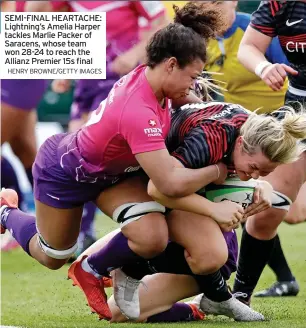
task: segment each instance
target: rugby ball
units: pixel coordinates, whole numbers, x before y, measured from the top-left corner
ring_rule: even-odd
[[[232,201],[241,205],[245,208],[253,202],[253,197],[254,191],[256,184],[256,180],[250,181],[242,181],[238,178],[227,178],[224,183],[220,185],[212,184],[207,185],[205,188],[201,189],[198,193],[206,198],[211,201],[216,202],[221,202],[227,200]]]
[[[198,195],[199,194],[211,201],[216,202],[221,202],[227,200],[240,204],[244,209],[253,202],[253,196],[257,181],[253,179],[246,181],[242,181],[237,177],[232,178],[227,178],[224,183],[220,185],[210,184],[198,191]],[[292,202],[288,197],[276,191],[273,191],[272,200],[272,207],[281,209],[288,210]]]

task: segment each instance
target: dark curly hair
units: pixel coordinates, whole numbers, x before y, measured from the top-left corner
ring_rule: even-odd
[[[153,68],[168,58],[175,57],[177,60],[180,68],[183,68],[198,58],[205,62],[207,57],[206,46],[208,40],[222,34],[226,29],[226,20],[223,15],[221,10],[216,4],[197,2],[189,2],[181,8],[174,5],[175,17],[174,22],[154,34],[146,48],[147,56],[147,66]]]

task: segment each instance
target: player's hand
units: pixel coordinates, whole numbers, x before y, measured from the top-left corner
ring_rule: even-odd
[[[213,203],[213,207],[211,217],[219,224],[224,224],[230,226],[234,226],[238,224],[242,219],[244,214],[244,210],[242,206],[233,202],[229,201],[223,201],[219,203]]]
[[[298,71],[295,70],[289,66],[285,64],[281,64],[275,63],[277,64],[272,64],[266,67],[263,71],[261,75],[261,79],[272,89],[275,91],[277,91],[281,90],[283,86],[288,73],[293,75],[297,75]]]
[[[133,51],[128,51],[120,55],[110,64],[110,68],[112,71],[120,76],[127,74],[135,68],[138,64],[138,58],[134,53]]]
[[[56,79],[58,80],[53,80],[52,85],[51,83],[51,88],[53,92],[58,93],[64,93],[68,91],[69,91],[71,84],[70,80],[64,79]]]
[[[271,207],[272,205],[272,201],[273,188],[271,184],[269,182],[265,181],[259,180],[256,187],[253,196],[253,203],[250,205],[245,209],[244,218],[246,218],[253,215],[261,212]]]
[[[219,167],[215,169],[218,170],[219,176],[217,180],[213,181],[213,183],[219,185],[217,184],[222,184],[224,183],[226,179],[228,174],[228,170],[226,165],[224,163],[220,162],[217,164],[215,164]]]
[[[224,232],[231,232],[233,230],[237,229],[240,225],[240,223],[235,224],[231,225],[233,224],[229,224],[219,223],[220,229]]]

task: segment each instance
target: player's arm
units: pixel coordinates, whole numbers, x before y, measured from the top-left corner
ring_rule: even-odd
[[[267,62],[265,55],[267,49],[271,42],[272,38],[268,36],[263,34],[252,27],[248,26],[247,30],[245,32],[240,44],[238,52],[238,58],[241,63],[251,72],[255,72],[256,67],[262,62]]]
[[[253,72],[275,91],[281,90],[287,75],[287,73],[293,74],[297,74],[297,72],[289,66],[283,63],[270,63],[265,56],[268,48],[272,41],[272,38],[276,35],[275,28],[275,21],[272,12],[276,10],[279,5],[276,1],[262,1],[258,9],[253,13],[250,25],[245,32],[239,47],[238,53],[237,55],[239,60],[249,71]]]
[[[147,174],[159,190],[165,195],[172,197],[177,197],[189,195],[195,192],[204,186],[218,179],[218,170],[215,165],[197,169],[190,169],[182,166],[178,167],[174,165],[172,157],[166,149],[158,150],[136,154],[136,159]]]
[[[212,218],[214,220],[219,224],[223,230],[229,231],[237,227],[239,222],[243,217],[243,210],[241,206],[235,203],[228,201],[226,201],[221,204],[212,202],[205,198],[195,193],[187,196],[181,197],[170,197],[164,194],[157,189],[152,180],[150,180],[148,184],[148,194],[156,201],[168,208],[194,213]],[[178,168],[184,168],[181,162],[173,158],[174,166]]]
[[[271,12],[271,5],[269,1],[262,1],[259,6],[257,10],[253,13],[251,17],[251,21],[243,36],[238,52],[238,59],[246,68],[252,72],[255,72],[256,67],[262,62],[267,62],[265,55],[267,49],[271,42],[273,37],[276,35],[275,28],[275,23],[274,18]]]
[[[176,196],[185,196],[194,193],[206,184],[211,182],[217,179],[219,174],[217,168],[213,166],[204,167],[200,166],[196,169],[182,167],[178,168],[173,163],[173,159],[166,148],[165,141],[165,137],[163,134],[163,128],[153,109],[147,106],[145,102],[135,97],[136,105],[131,100],[131,108],[139,107],[137,120],[135,120],[135,115],[130,115],[131,111],[126,109],[121,118],[119,132],[127,142],[132,152],[141,166],[159,190],[164,194],[171,197]]]

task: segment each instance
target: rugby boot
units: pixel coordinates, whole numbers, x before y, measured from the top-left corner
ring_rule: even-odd
[[[1,234],[4,234],[6,230],[6,228],[2,222],[2,213],[5,214],[6,207],[7,208],[13,208],[17,209],[18,207],[18,195],[16,191],[12,189],[8,189],[2,188],[2,190],[0,192],[0,206],[1,224],[0,223],[1,230]]]
[[[296,296],[299,292],[299,287],[298,283],[294,280],[295,281],[280,281],[275,283],[270,287],[264,290],[258,292],[254,294],[254,297],[267,297]]]
[[[69,267],[68,272],[68,279],[72,279],[73,285],[77,285],[84,293],[86,297],[88,304],[93,312],[97,313],[100,319],[110,320],[112,316],[109,307],[107,303],[107,296],[104,290],[104,283],[103,278],[99,279],[92,274],[85,271],[82,267],[82,261],[88,256],[86,255],[81,258],[81,259],[76,261]]]

